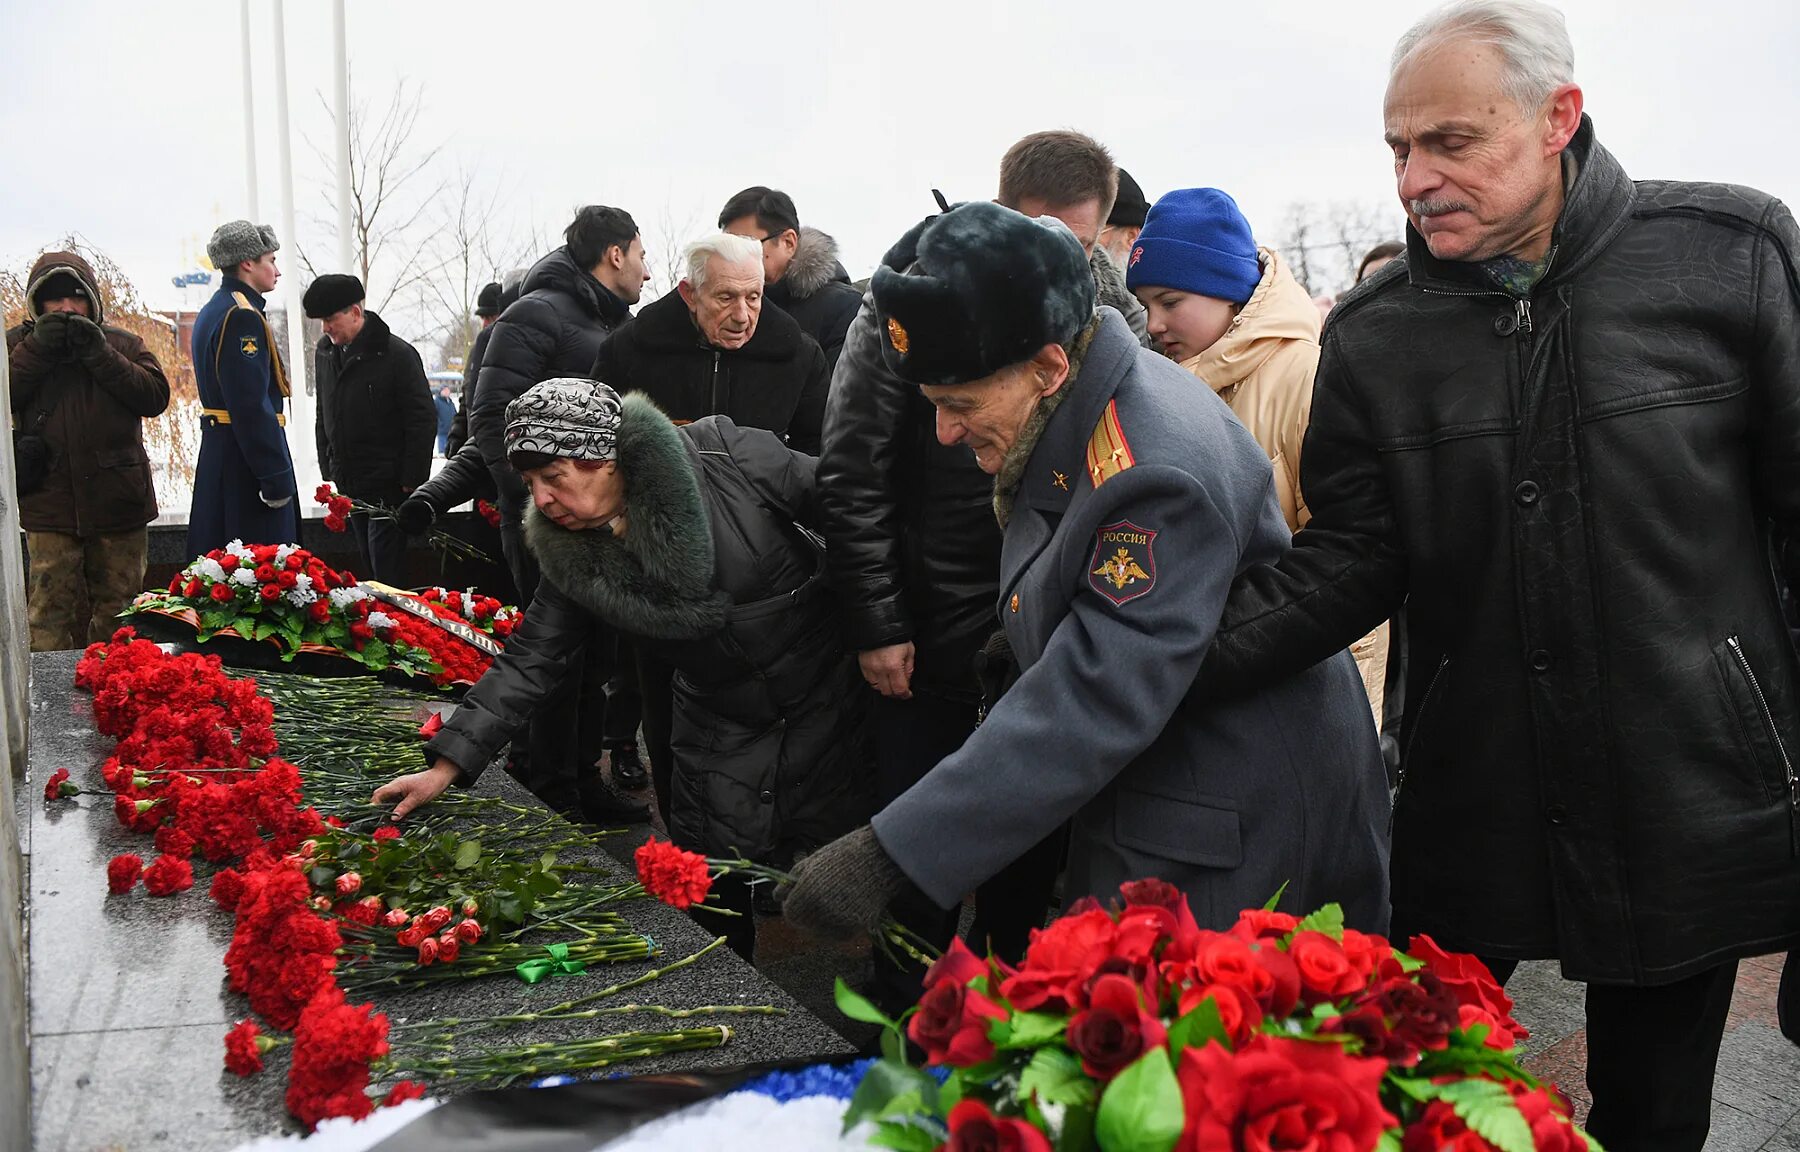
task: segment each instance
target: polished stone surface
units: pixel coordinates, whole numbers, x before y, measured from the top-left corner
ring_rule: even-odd
[[[228,1149],[249,1136],[292,1128],[280,1101],[286,1075],[279,1052],[260,1076],[244,1081],[223,1072],[223,1036],[230,1024],[248,1014],[247,1002],[224,988],[222,958],[230,935],[231,919],[205,896],[205,868],[195,889],[168,899],[152,899],[140,888],[124,897],[106,894],[105,862],[122,850],[153,856],[148,837],[123,830],[101,796],[48,805],[41,799],[42,780],[65,765],[84,786],[99,788],[98,767],[110,745],[91,730],[88,696],[72,689],[74,652],[33,656],[33,751],[27,796],[32,850],[27,875],[31,945],[32,1075],[37,1148],[49,1150],[112,1148]],[[850,1050],[839,1036],[764,977],[721,947],[697,965],[635,990],[624,999],[672,1007],[729,1004],[773,1005],[791,1010],[786,1017],[730,1017],[734,1039],[724,1048],[620,1066],[629,1073],[840,1055]],[[711,937],[685,915],[645,900],[626,906],[631,924],[660,943],[664,953],[657,961],[617,965],[532,986],[497,977],[376,996],[376,1004],[395,1020],[508,1013],[554,1004],[699,950]],[[502,1033],[506,1044],[642,1028],[669,1028],[680,1024],[636,1015],[607,1018],[603,1024],[544,1025]],[[503,772],[489,771],[478,789],[531,802]],[[624,867],[597,847],[561,854],[626,873]]]

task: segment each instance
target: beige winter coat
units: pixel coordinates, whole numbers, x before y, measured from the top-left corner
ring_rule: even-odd
[[[1310,519],[1300,482],[1301,447],[1309,421],[1314,377],[1320,353],[1320,317],[1317,307],[1275,251],[1261,247],[1262,278],[1255,291],[1218,341],[1182,365],[1214,389],[1262,446],[1272,463],[1278,500],[1290,530],[1297,531]],[[1389,630],[1385,623],[1351,646],[1379,727],[1382,713]]]

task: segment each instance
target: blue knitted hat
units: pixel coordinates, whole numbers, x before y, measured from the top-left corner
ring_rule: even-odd
[[[1127,287],[1134,291],[1141,286],[1171,288],[1243,304],[1248,301],[1262,279],[1257,248],[1246,220],[1230,195],[1211,187],[1171,191],[1152,205],[1129,259],[1126,273]]]

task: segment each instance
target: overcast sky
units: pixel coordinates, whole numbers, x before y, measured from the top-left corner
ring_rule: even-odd
[[[649,239],[664,243],[663,221],[709,226],[724,198],[745,185],[768,182],[793,194],[803,220],[836,234],[853,275],[865,275],[888,244],[932,207],[932,186],[957,199],[992,196],[1000,153],[1027,131],[1074,126],[1103,140],[1153,199],[1170,188],[1211,184],[1235,194],[1259,237],[1274,239],[1293,200],[1360,202],[1398,215],[1379,119],[1388,52],[1397,35],[1431,5],[1409,0],[1289,0],[1276,4],[1035,2],[930,4],[645,2],[637,4],[348,0],[349,53],[359,94],[384,100],[401,80],[423,85],[417,141],[443,144],[445,171],[461,165],[499,193],[515,226],[556,234],[579,203],[614,203],[633,212]],[[41,245],[73,230],[120,262],[153,304],[178,302],[168,278],[191,267],[216,223],[247,214],[237,0],[98,0],[66,5],[0,1],[0,263],[18,270]],[[1571,1],[1566,6],[1581,81],[1601,139],[1636,177],[1701,178],[1757,185],[1792,202],[1800,196],[1800,4],[1793,0]],[[318,98],[331,80],[330,6],[322,0],[289,0],[285,11],[298,203],[313,217],[326,213],[318,192],[334,179],[303,138],[329,145],[331,123]],[[252,0],[260,220],[280,226],[271,3]],[[300,241],[328,262],[334,244],[302,215]]]

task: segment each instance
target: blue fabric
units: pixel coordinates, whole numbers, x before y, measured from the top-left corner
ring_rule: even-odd
[[[1216,189],[1201,188],[1170,191],[1151,208],[1128,261],[1126,272],[1127,288],[1135,292],[1139,287],[1171,288],[1241,304],[1247,302],[1262,278],[1258,252],[1247,221],[1230,195]]]

